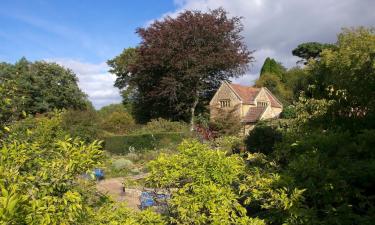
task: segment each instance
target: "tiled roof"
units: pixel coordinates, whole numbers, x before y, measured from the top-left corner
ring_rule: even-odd
[[[259,92],[261,88],[257,88],[235,84],[230,83],[229,85],[231,86],[233,90],[237,93],[244,103],[252,104],[255,98]]]
[[[254,104],[254,101],[259,92],[260,92],[261,88],[257,88],[248,86],[245,86],[237,84],[229,83],[230,87],[234,90],[244,103],[249,104]],[[282,106],[281,104],[271,92],[267,89],[265,89],[267,95],[270,100],[272,108],[273,107],[281,108]]]
[[[269,99],[270,99],[271,105],[273,107],[282,108],[282,105],[281,104],[276,98],[270,91],[266,90],[266,93]]]
[[[265,110],[266,108],[266,106],[257,106],[255,107],[251,107],[248,112],[245,116],[242,121],[245,122],[256,122],[258,121]]]

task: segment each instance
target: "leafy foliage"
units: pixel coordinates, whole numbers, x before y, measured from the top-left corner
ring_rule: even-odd
[[[281,78],[280,78],[274,74],[262,74],[264,75],[260,76],[258,80],[256,80],[255,85],[257,87],[265,87],[271,91],[278,99],[284,103],[287,103],[292,101],[293,95],[290,89],[287,89]]]
[[[118,134],[116,135],[125,134],[131,132],[136,126],[135,122],[133,118],[130,114],[125,111],[114,111],[102,120],[100,127],[105,131],[109,132],[113,134]]]
[[[101,208],[95,212],[96,214],[89,220],[87,224],[102,225],[108,224],[115,225],[136,225],[140,224],[145,225],[162,225],[166,224],[161,215],[154,212],[150,210],[147,210],[136,213],[131,210],[127,208],[125,204],[113,203],[112,204],[108,204]]]
[[[11,64],[2,64],[0,74],[0,79],[2,83],[5,80],[12,82],[14,95],[19,98],[22,98],[22,104],[17,107],[19,112],[25,111],[28,114],[33,114],[53,111],[55,109],[71,108],[76,109],[83,109],[88,107],[88,101],[85,94],[80,90],[77,84],[77,77],[72,71],[64,68],[54,63],[50,63],[42,61],[37,61],[32,63],[23,58],[13,65]]]
[[[88,143],[93,141],[97,139],[101,136],[99,128],[99,122],[100,124],[99,118],[95,110],[90,109],[84,110],[74,110],[70,109],[63,112],[62,116],[61,127],[64,130],[68,132],[70,136],[74,138],[78,137],[82,140]]]
[[[309,69],[313,75],[312,88],[311,87],[312,96],[317,99],[326,99],[334,101],[331,108],[334,112],[333,113],[334,118],[346,121],[351,120],[357,122],[364,119],[369,128],[375,126],[373,117],[375,108],[374,92],[375,88],[375,35],[372,29],[359,28],[357,29],[345,29],[338,37],[337,48],[335,51],[329,50],[324,50],[319,61],[313,62],[309,65]]]
[[[135,134],[116,136],[109,136],[105,138],[105,149],[111,153],[116,154],[126,154],[134,150],[138,152],[142,152],[153,149],[162,148],[174,147],[182,141],[185,136],[183,133],[177,132],[163,132],[159,133],[153,133]]]
[[[268,154],[272,153],[275,143],[281,141],[282,137],[282,136],[281,132],[276,129],[275,127],[264,125],[257,125],[254,129],[250,131],[249,135],[246,137],[245,142],[247,150],[248,151],[253,153],[257,152],[259,153]]]
[[[305,64],[307,64],[308,60],[311,59],[318,59],[320,55],[321,52],[325,49],[335,49],[335,45],[331,44],[320,43],[316,42],[306,42],[308,43],[303,43],[298,45],[295,49],[292,50],[292,54],[301,58],[303,60],[299,61],[302,62]]]
[[[11,141],[2,144],[0,158],[0,180],[1,196],[0,200],[2,207],[0,210],[1,222],[8,224],[49,224],[76,223],[82,220],[87,211],[84,200],[83,193],[78,192],[74,181],[78,175],[86,172],[98,164],[102,153],[98,142],[94,142],[89,145],[85,145],[77,139],[67,139],[65,140],[57,140],[51,145],[47,147],[42,147],[37,142]]]
[[[102,119],[107,117],[114,112],[126,112],[129,110],[122,104],[112,104],[104,106],[102,108],[97,111],[99,117],[102,118]]]
[[[163,155],[150,163],[150,177],[147,179],[150,185],[160,188],[176,188],[169,203],[171,214],[170,222],[180,224],[264,224],[261,220],[254,218],[250,218],[246,216],[246,211],[241,205],[238,200],[239,197],[235,188],[235,184],[239,182],[241,176],[244,172],[244,165],[242,160],[238,155],[226,156],[225,152],[212,150],[206,145],[201,144],[196,141],[185,141],[179,147],[179,153],[171,156]]]
[[[265,74],[271,74],[275,75],[281,79],[283,78],[283,74],[286,72],[286,68],[282,66],[282,64],[278,62],[274,59],[267,57],[265,60],[260,72],[260,76],[264,75]]]
[[[161,118],[156,118],[158,119],[153,119],[140,129],[134,132],[135,133],[151,133],[170,132],[176,132],[187,133],[189,132],[189,128],[187,124],[183,122],[172,121]]]
[[[242,126],[239,115],[238,114],[238,107],[232,107],[234,108],[228,110],[226,109],[218,108],[214,109],[217,110],[217,116],[210,121],[209,123],[209,127],[216,135],[221,136],[229,135],[230,136],[238,135],[241,132]]]
[[[221,150],[222,150],[228,153],[229,154],[238,153],[243,149],[244,143],[242,138],[235,136],[221,136],[223,137],[216,138],[214,141],[214,146]]]
[[[146,122],[153,118],[161,117],[176,120],[186,120],[193,119],[196,109],[204,109],[199,103],[205,105],[219,86],[222,81],[243,74],[247,68],[247,63],[251,61],[250,53],[244,44],[241,37],[242,25],[238,17],[228,18],[227,14],[222,8],[205,13],[198,11],[185,11],[179,14],[176,18],[168,17],[161,21],[156,21],[146,28],[141,28],[137,30],[142,40],[140,45],[133,49],[127,49],[119,56],[108,62],[117,77],[116,85],[122,89],[131,88],[135,91],[134,112],[140,122]]]

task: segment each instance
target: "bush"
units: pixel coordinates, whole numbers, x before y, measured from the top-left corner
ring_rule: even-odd
[[[133,165],[132,161],[124,158],[121,158],[114,160],[112,163],[113,168],[117,170],[123,170],[125,169],[130,170]]]
[[[175,132],[165,132],[163,133],[147,134],[115,136],[110,136],[105,139],[105,149],[111,153],[116,154],[125,154],[129,153],[133,148],[137,151],[143,151],[147,149],[154,149],[174,146],[178,144],[182,141],[185,136],[183,133]]]
[[[287,119],[291,119],[296,117],[296,110],[294,105],[290,105],[286,107],[285,107],[280,115],[281,118]]]
[[[237,186],[240,181],[240,177],[245,171],[245,165],[243,160],[240,156],[236,155],[227,156],[224,152],[212,149],[207,145],[202,144],[195,140],[186,140],[179,145],[177,154],[172,155],[166,154],[160,154],[157,159],[149,163],[150,174],[147,179],[147,184],[153,187],[172,190],[171,198],[168,203],[170,215],[170,224],[264,224],[262,220],[250,218],[246,215],[246,209],[239,202],[239,198]]]
[[[186,123],[182,122],[172,121],[161,118],[157,118],[159,119],[153,119],[140,129],[134,132],[135,133],[151,133],[170,132],[184,132],[184,133],[189,131],[189,127]]]
[[[280,131],[273,127],[265,125],[259,125],[261,126],[256,126],[249,134],[246,138],[245,141],[247,151],[254,153],[257,152],[268,154],[272,152],[274,147],[275,143],[281,141],[282,137],[282,135]]]
[[[0,224],[83,224],[84,218],[90,210],[90,197],[87,192],[81,192],[77,180],[78,176],[100,165],[102,157],[101,145],[97,142],[87,145],[80,140],[67,138],[68,139],[58,140],[51,138],[48,146],[38,137],[25,138],[21,141],[11,137],[3,141],[0,150]],[[26,136],[34,134],[23,134]]]
[[[51,147],[52,143],[56,140],[63,140],[69,134],[61,128],[62,118],[61,113],[55,113],[48,113],[40,115],[36,117],[30,116],[25,119],[18,121],[14,123],[10,126],[11,133],[7,139],[8,140],[13,140],[32,142],[37,142],[42,147]]]
[[[98,127],[99,121],[96,111],[88,109],[90,110],[68,110],[62,113],[62,118],[61,125],[62,129],[69,133],[71,137],[78,137],[86,142],[91,142],[99,138],[99,131]]]
[[[131,153],[130,151],[127,155],[126,153],[126,158],[134,162],[138,161],[140,158],[141,157],[137,154],[131,151]]]
[[[135,122],[131,115],[128,113],[124,111],[116,111],[112,113],[108,116],[109,117],[104,118],[101,124],[101,128],[106,131],[115,134],[126,134],[130,132],[131,130],[135,128]]]
[[[240,121],[240,118],[238,114],[238,109],[236,106],[234,109],[227,111],[229,110],[224,110],[220,108],[215,109],[218,111],[218,116],[211,121],[210,120],[209,126],[210,130],[211,130],[216,134],[220,136],[231,135],[238,135],[240,132],[242,125]]]
[[[228,153],[239,153],[244,144],[243,139],[235,136],[224,136],[219,138],[218,138],[214,141],[214,145],[220,149],[225,151]]]

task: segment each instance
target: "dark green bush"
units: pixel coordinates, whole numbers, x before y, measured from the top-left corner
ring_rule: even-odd
[[[245,139],[245,143],[247,151],[254,153],[254,152],[258,152],[262,153],[267,154],[271,153],[276,142],[277,142],[281,141],[282,137],[282,135],[280,131],[279,131],[275,128],[271,126],[263,125],[259,125],[261,126],[256,126],[249,134]]]
[[[153,119],[139,129],[135,130],[134,130],[133,134],[143,134],[154,133],[173,132],[178,132],[187,133],[189,132],[189,128],[188,124],[184,123],[185,122],[172,121],[161,118],[157,118],[159,119]]]
[[[75,110],[69,109],[71,110],[64,111],[62,114],[61,128],[65,131],[69,133],[71,137],[75,138],[78,137],[82,140],[88,143],[93,141],[99,139],[100,133],[99,126],[98,128],[99,122],[99,118],[96,111],[88,109],[89,110]]]
[[[281,118],[287,119],[291,119],[296,117],[296,110],[294,105],[290,105],[286,107],[285,107],[280,115]]]
[[[173,147],[181,142],[185,136],[183,133],[177,132],[162,132],[164,133],[147,134],[112,136],[105,138],[105,149],[113,154],[127,154],[131,150],[138,152],[144,151],[150,149]]]

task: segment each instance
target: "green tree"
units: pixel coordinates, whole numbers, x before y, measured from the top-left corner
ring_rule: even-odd
[[[274,59],[267,57],[265,60],[260,72],[260,76],[262,76],[264,74],[272,74],[277,75],[281,80],[283,76],[283,75],[286,71],[286,68],[282,66],[282,64]]]
[[[9,64],[2,64],[0,74],[0,81],[3,82],[7,80],[13,83],[14,87],[15,96],[20,97],[22,96],[22,104],[19,106],[20,110],[30,114],[49,112],[55,109],[71,108],[76,109],[83,109],[88,107],[88,101],[86,96],[79,88],[77,84],[78,81],[76,75],[71,70],[63,68],[55,63],[50,63],[42,61],[37,61],[33,63],[28,61],[24,57],[13,65]]]
[[[296,187],[304,191],[299,202],[305,210],[297,210],[298,214],[303,215],[303,224],[372,224],[374,220],[374,211],[375,207],[373,185],[375,178],[372,173],[375,163],[375,157],[373,150],[375,132],[374,127],[374,101],[370,96],[374,96],[374,70],[375,35],[373,29],[356,28],[354,29],[345,29],[338,36],[336,50],[326,49],[321,52],[319,60],[310,60],[306,67],[312,82],[310,84],[310,95],[302,95],[296,105],[296,116],[291,125],[284,132],[282,141],[275,144],[273,158],[279,165],[279,173],[291,188]]]
[[[255,85],[257,87],[265,87],[269,89],[277,98],[285,104],[289,104],[291,103],[293,99],[293,95],[292,91],[285,86],[280,77],[276,76],[273,74],[264,74],[260,76],[258,80],[256,80]]]
[[[335,49],[335,45],[334,44],[330,44],[315,42],[308,42],[300,44],[299,44],[296,48],[292,50],[292,53],[293,55],[301,58],[301,61],[298,62],[302,62],[305,64],[307,64],[308,60],[311,59],[318,59],[320,55],[321,52],[325,49]]]
[[[345,121],[351,121],[357,123],[359,119],[364,121],[363,125],[370,128],[374,126],[375,99],[373,97],[375,93],[375,33],[373,29],[359,28],[355,29],[344,29],[342,33],[338,35],[337,47],[335,51],[328,49],[324,50],[319,61],[314,61],[307,66],[311,72],[313,79],[310,84],[311,88],[312,96],[317,99],[326,99],[334,101],[331,107],[332,113],[335,119],[339,119]]]
[[[308,87],[312,80],[311,75],[307,69],[298,67],[294,67],[292,68],[287,70],[284,74],[282,81],[284,85],[286,90],[290,91],[291,96],[290,100],[293,101],[297,101],[300,96],[301,92],[307,93],[308,91]]]
[[[229,18],[222,8],[205,13],[198,11],[185,11],[179,14],[176,18],[168,17],[161,21],[156,21],[146,28],[141,28],[137,30],[142,40],[140,45],[135,50],[135,56],[132,49],[124,50],[123,54],[108,62],[112,70],[118,77],[117,85],[122,89],[133,85],[136,95],[136,112],[143,113],[144,123],[153,118],[165,118],[175,120],[180,119],[194,121],[195,112],[200,103],[207,102],[219,86],[221,82],[243,74],[247,68],[247,64],[251,61],[250,53],[243,42],[243,38],[240,34],[243,28],[239,17]]]

